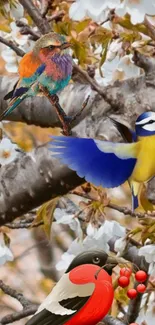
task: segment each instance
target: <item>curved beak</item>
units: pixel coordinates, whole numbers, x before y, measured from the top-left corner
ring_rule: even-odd
[[[106,261],[107,265],[106,268],[110,270],[112,269],[119,264],[124,264],[125,262],[126,261],[122,258],[109,256],[108,255],[107,262]]]

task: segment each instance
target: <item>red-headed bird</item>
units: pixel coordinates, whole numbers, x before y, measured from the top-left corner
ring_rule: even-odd
[[[113,301],[114,293],[111,276],[112,272],[112,268],[116,266],[117,262],[114,258],[108,256],[104,251],[96,249],[84,252],[76,256],[62,277],[38,309],[36,314],[28,321],[26,325],[94,325],[101,321],[109,311]]]
[[[42,95],[42,93],[39,87],[41,85],[47,90],[50,95],[54,95],[65,87],[69,82],[71,78],[72,70],[72,59],[68,52],[68,47],[71,45],[67,41],[65,36],[52,32],[41,37],[36,43],[32,51],[24,55],[19,64],[19,80],[16,84],[13,90],[7,94],[4,98],[5,100],[10,99],[9,107],[0,115],[0,121],[9,114],[26,98],[35,96]]]

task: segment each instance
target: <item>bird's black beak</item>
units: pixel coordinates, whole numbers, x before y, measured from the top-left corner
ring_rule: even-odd
[[[64,49],[66,49],[72,46],[72,44],[68,42],[66,42],[62,44],[61,47],[62,51]]]
[[[114,257],[110,256],[107,258],[106,265],[107,263],[106,269],[110,268],[108,269],[111,270],[116,266],[117,266],[119,262],[117,258],[118,257]]]

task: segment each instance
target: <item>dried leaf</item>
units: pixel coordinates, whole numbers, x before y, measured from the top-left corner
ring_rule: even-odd
[[[51,228],[53,220],[53,217],[54,211],[56,207],[57,203],[59,199],[59,197],[57,197],[49,201],[42,205],[38,211],[37,212],[37,217],[34,222],[37,223],[41,221],[43,221],[43,227],[45,232],[48,237],[49,238],[50,238]]]

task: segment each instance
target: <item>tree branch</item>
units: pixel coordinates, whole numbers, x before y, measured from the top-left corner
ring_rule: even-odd
[[[40,35],[33,30],[29,25],[20,20],[16,20],[16,24],[18,28],[19,26],[20,30],[20,33],[23,35],[28,34],[32,36],[31,39],[33,39],[35,41],[37,40],[42,36]]]
[[[9,47],[10,48],[14,51],[15,51],[15,52],[18,56],[22,56],[26,53],[16,45],[15,42],[11,41],[9,41],[0,36],[0,43],[2,43]]]
[[[3,317],[0,321],[0,325],[2,325],[9,324],[24,318],[28,316],[32,315],[36,312],[37,308],[37,306],[33,305],[31,306],[30,306],[18,312],[15,312],[11,314],[9,314]]]
[[[43,18],[40,12],[36,6],[35,6],[31,0],[19,0],[19,1],[27,11],[29,15],[32,19],[33,21],[36,25],[42,34],[46,34],[46,33],[50,32],[51,29],[49,24],[46,18],[45,17]]]
[[[31,302],[20,293],[18,292],[14,289],[13,289],[9,286],[5,284],[4,283],[1,279],[0,282],[0,289],[6,294],[18,300],[23,307],[26,308],[29,306],[30,306]]]

